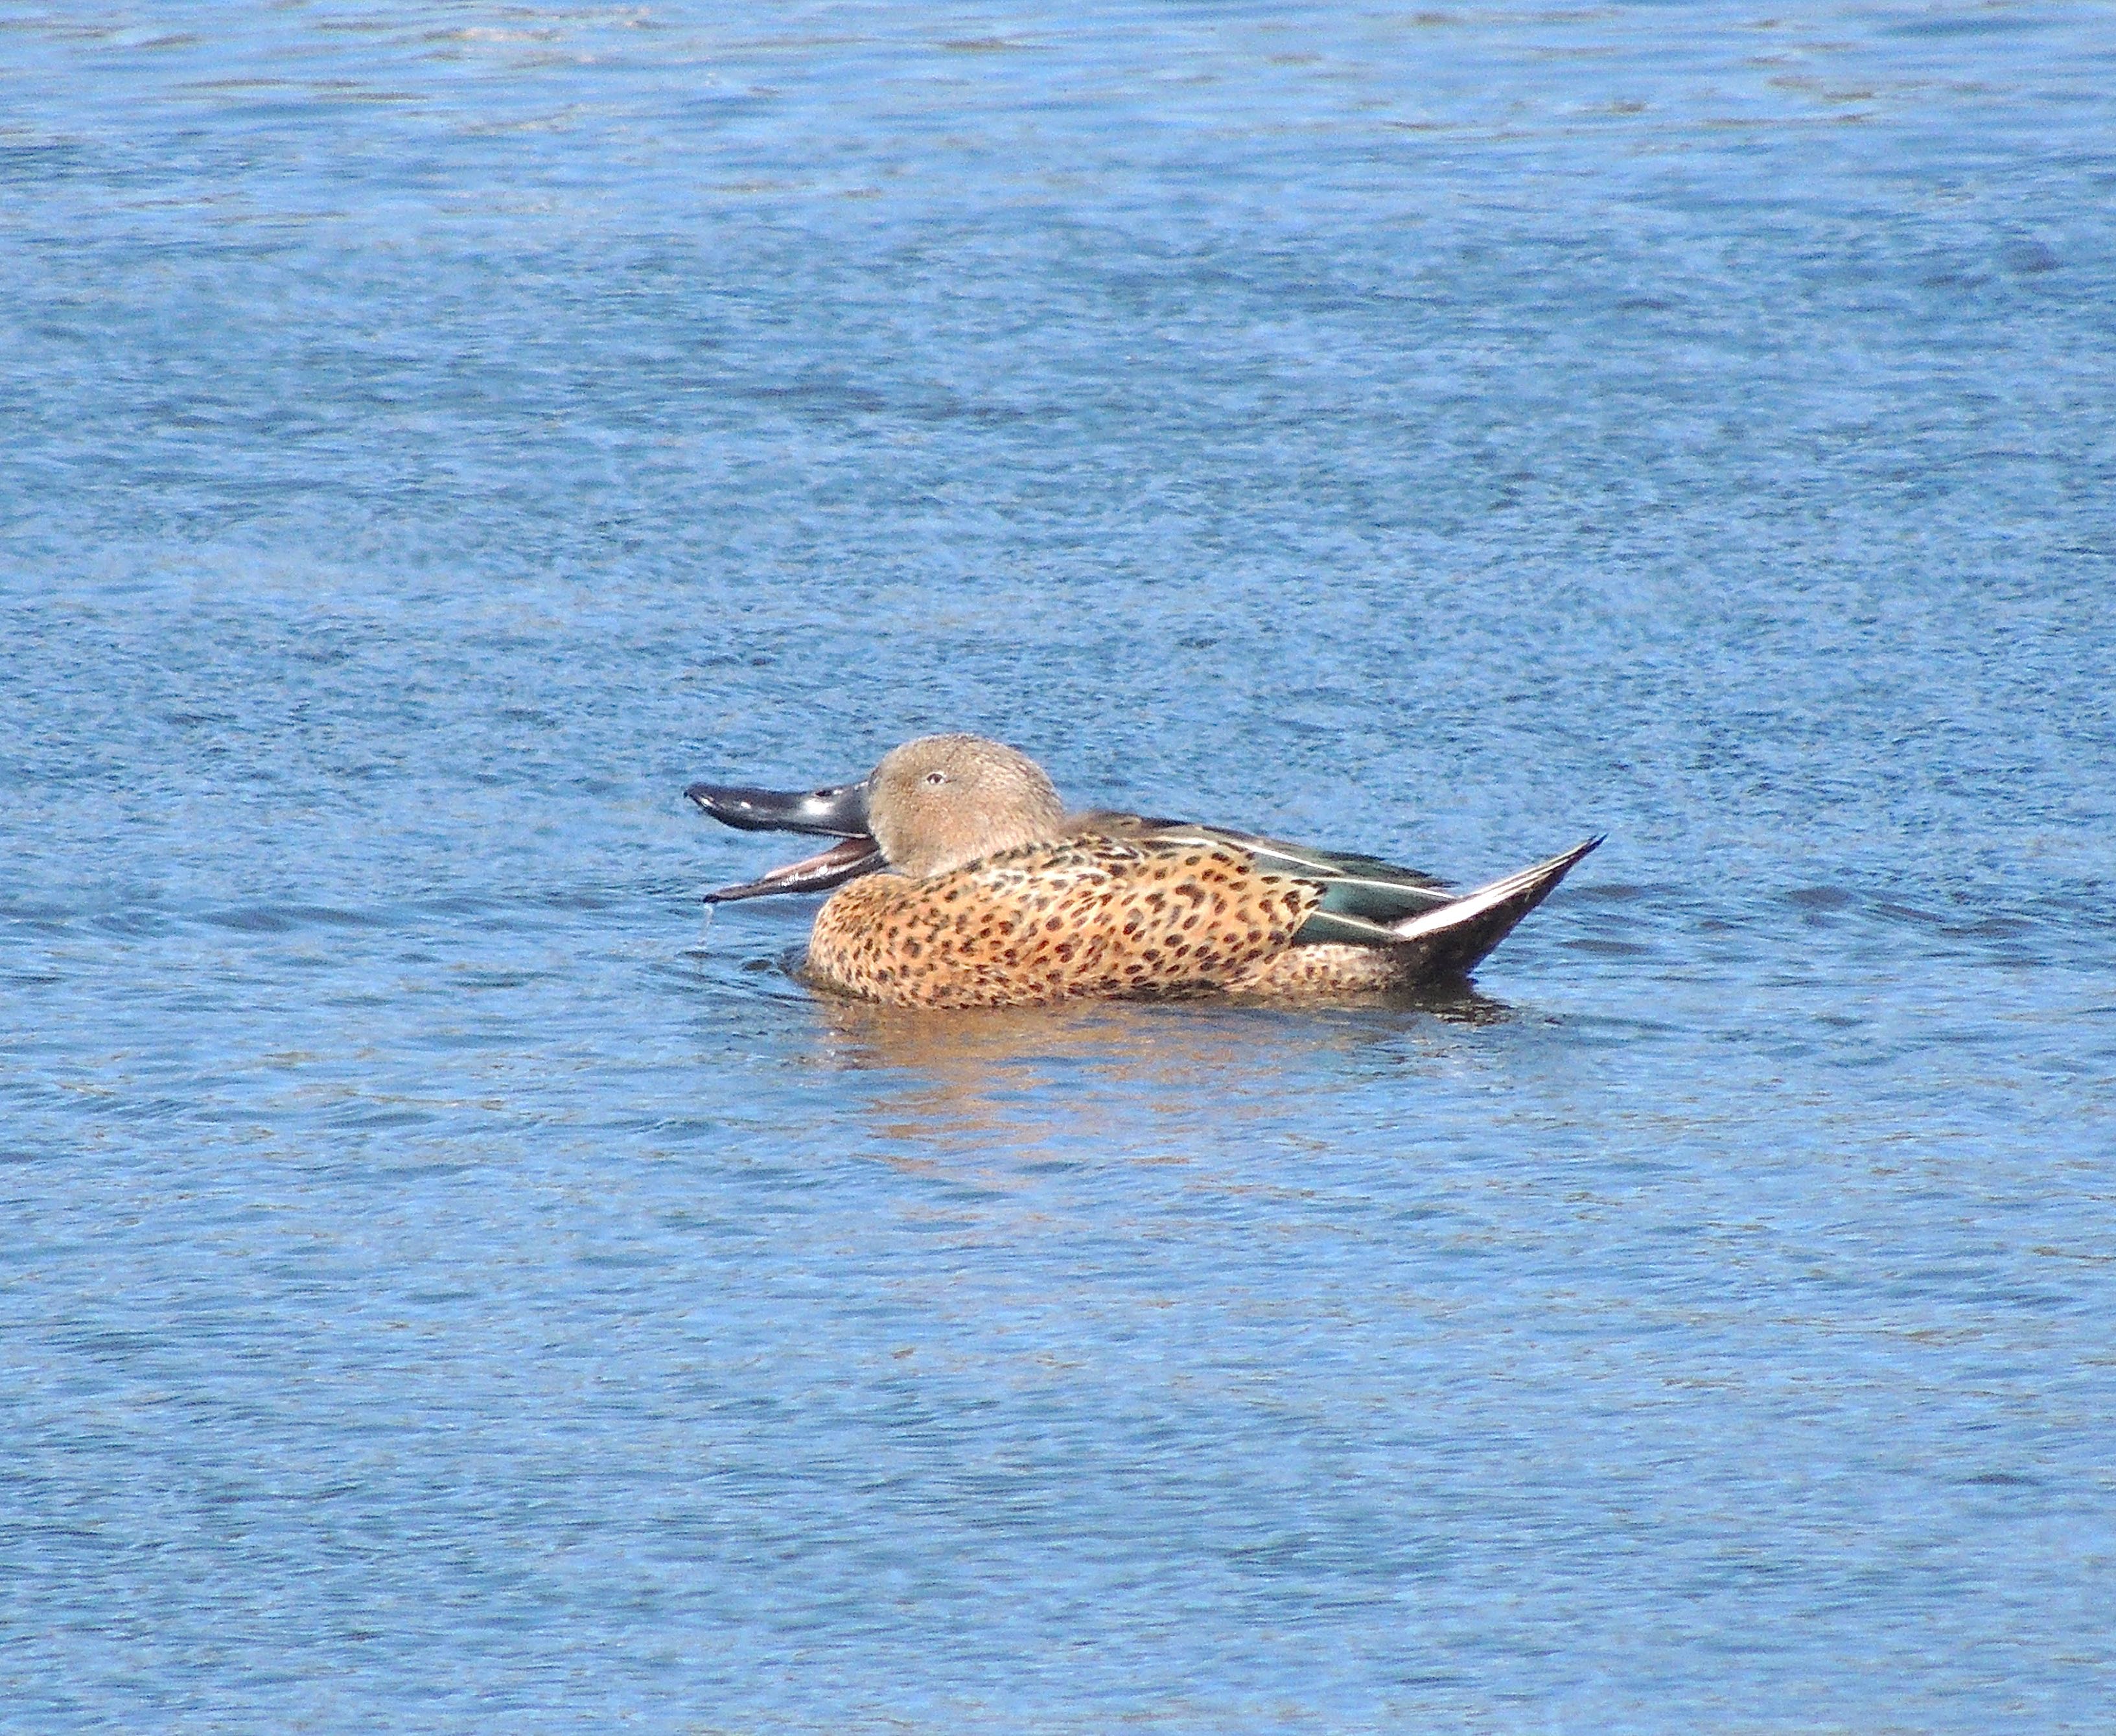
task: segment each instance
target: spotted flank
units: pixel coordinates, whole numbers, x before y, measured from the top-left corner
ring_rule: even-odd
[[[844,888],[820,912],[811,939],[807,968],[817,981],[875,1000],[924,1007],[988,1007],[1086,999],[1184,997],[1217,991],[1285,951],[1325,891],[1321,883],[1260,871],[1251,860],[1226,847],[1089,837],[1024,847],[927,879],[878,874]]]
[[[940,736],[896,748],[862,782],[798,794],[702,783],[685,792],[708,814],[741,829],[803,831],[836,840],[819,855],[707,895],[715,902],[800,891],[830,891],[812,933],[806,972],[818,986],[883,1003],[916,1008],[974,1008],[1097,999],[1171,999],[1219,994],[1276,999],[1329,999],[1460,981],[1601,839],[1464,894],[1370,856],[1316,850],[1256,834],[1101,811],[1069,816],[1042,769],[1013,749],[972,736]]]

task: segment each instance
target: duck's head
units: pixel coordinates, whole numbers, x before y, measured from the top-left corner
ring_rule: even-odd
[[[799,794],[709,783],[693,784],[685,793],[707,814],[738,829],[819,834],[841,840],[817,857],[774,870],[759,880],[708,893],[709,902],[780,893],[826,890],[885,866],[915,879],[944,873],[990,854],[1057,838],[1063,829],[1064,808],[1049,778],[1031,759],[1004,744],[968,734],[945,734],[916,739],[890,751],[865,780]]]
[[[1036,763],[1010,746],[971,734],[945,734],[921,738],[897,747],[883,758],[867,782],[867,829],[890,867],[916,879],[945,873],[982,857],[1060,836],[1065,810],[1051,781]]]

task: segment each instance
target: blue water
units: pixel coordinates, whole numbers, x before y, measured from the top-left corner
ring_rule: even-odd
[[[2116,21],[2086,3],[1315,7],[76,3],[0,12],[0,1726],[25,1730],[2039,1732],[2116,1728]],[[1185,1004],[921,1017],[818,1001],[789,976],[811,907],[697,902],[784,858],[786,842],[715,830],[679,799],[692,778],[834,783],[928,729],[979,728],[1036,753],[1072,798],[1267,829],[1479,879],[1606,830],[1611,840],[1489,962],[1470,1003],[1304,1011]]]

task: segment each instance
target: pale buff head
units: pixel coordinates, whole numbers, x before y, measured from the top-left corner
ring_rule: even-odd
[[[1000,743],[963,733],[922,737],[897,747],[883,758],[868,781],[868,828],[891,868],[917,879],[944,873],[996,852],[1056,838],[1063,830],[1064,807],[1047,775],[1028,757]]]

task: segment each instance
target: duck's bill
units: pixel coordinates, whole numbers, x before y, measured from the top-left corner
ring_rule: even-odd
[[[770,871],[757,880],[721,889],[706,893],[704,902],[711,904],[771,895],[827,891],[884,866],[882,853],[872,838],[862,835],[845,838],[819,854]]]
[[[753,788],[698,783],[688,787],[683,793],[711,817],[738,829],[757,831],[784,831],[846,838],[864,837],[867,834],[867,782],[803,792],[786,792]]]

